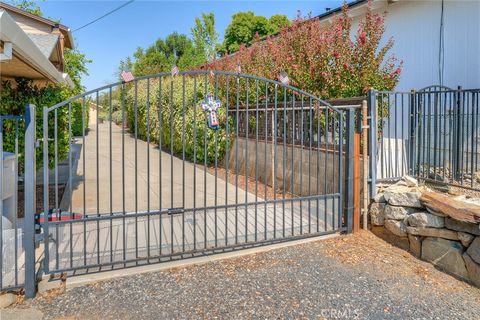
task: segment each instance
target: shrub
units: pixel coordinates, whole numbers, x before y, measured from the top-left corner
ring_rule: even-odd
[[[142,80],[136,84],[130,84],[126,97],[126,119],[130,132],[134,133],[136,127],[138,137],[145,140],[149,137],[151,142],[158,143],[161,137],[161,147],[169,152],[173,146],[173,153],[181,157],[184,146],[186,160],[193,161],[195,157],[197,162],[202,163],[206,160],[209,165],[215,162],[215,137],[217,132],[217,142],[218,162],[222,159],[226,149],[225,123],[221,123],[218,130],[211,130],[206,123],[207,117],[198,106],[205,97],[205,82],[197,82],[195,87],[193,77],[176,77],[172,83],[168,77],[163,78],[162,91],[160,100],[160,86],[158,81],[149,85],[149,94],[147,94],[147,80]],[[222,99],[223,106],[218,112],[219,118],[225,117],[224,99]],[[138,119],[135,123],[135,90],[137,97],[136,111]],[[183,88],[186,88],[183,96]],[[182,131],[184,141],[182,141]],[[150,130],[147,129],[150,124]]]
[[[9,81],[5,81],[1,84],[0,97],[0,111],[2,115],[25,115],[25,107],[28,103],[32,103],[37,107],[36,122],[36,135],[38,139],[43,137],[43,107],[50,107],[67,99],[72,96],[72,90],[66,87],[49,85],[41,88],[33,84],[31,80],[23,79],[15,79],[16,87]],[[68,138],[68,106],[57,109],[57,137],[58,159],[63,160],[67,157],[69,149]],[[72,102],[72,135],[82,135],[82,110],[80,102]],[[4,126],[4,150],[10,152],[14,152],[15,134],[14,122],[10,121],[5,121]],[[21,168],[23,163],[24,133],[25,128],[24,121],[20,121],[19,134],[19,150],[22,154],[19,160]],[[54,138],[54,112],[50,112],[49,121],[49,138]],[[37,169],[43,165],[43,148],[36,148],[37,156],[36,154]],[[50,166],[53,166],[54,156],[54,143],[49,143]],[[88,123],[88,112],[85,112],[85,127]]]
[[[258,35],[254,44],[247,48],[242,45],[239,52],[230,56],[214,61],[206,65],[206,69],[230,71],[236,71],[237,61],[241,64],[242,72],[276,80],[282,71],[286,72],[291,80],[291,85],[302,89],[323,99],[328,99],[363,95],[372,87],[379,90],[392,90],[397,83],[401,72],[402,62],[398,62],[394,55],[386,57],[393,44],[393,39],[389,39],[383,47],[379,46],[384,30],[384,16],[372,12],[369,5],[364,20],[360,22],[358,29],[352,41],[351,32],[352,20],[349,16],[348,9],[345,4],[341,13],[330,26],[321,26],[319,19],[303,19],[298,17],[290,28],[284,28],[277,37],[268,37],[266,41],[260,41]]]

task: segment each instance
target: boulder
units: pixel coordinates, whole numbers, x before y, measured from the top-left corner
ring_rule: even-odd
[[[409,250],[409,243],[408,238],[404,237],[399,237],[395,235],[391,232],[385,228],[380,226],[372,226],[370,231],[378,237],[391,244],[404,250]]]
[[[475,173],[476,181],[480,183],[480,171],[478,171]]]
[[[408,235],[409,242],[410,248],[409,246],[410,251],[415,257],[420,258],[421,256],[421,250],[422,242],[423,238],[421,237],[409,234]]]
[[[426,209],[430,214],[441,217],[446,217],[448,216],[444,214],[434,210],[427,207]]]
[[[438,238],[426,237],[422,243],[422,251],[421,258],[426,261],[430,262],[448,273],[463,279],[468,279],[468,275],[464,260],[462,256],[463,254],[463,247],[459,242]]]
[[[406,175],[405,175],[400,179],[409,187],[418,187],[418,183],[417,179],[414,178],[410,176]]]
[[[0,309],[6,308],[7,307],[13,304],[17,301],[17,295],[10,293],[2,293],[4,294],[0,294]],[[1,315],[0,313],[0,317],[1,319]]]
[[[477,286],[478,287],[480,287],[480,265],[474,262],[472,258],[466,253],[464,253],[463,256],[465,263],[468,275],[470,282]]]
[[[372,203],[370,206],[370,219],[372,224],[378,226],[382,226],[384,225],[385,207],[385,203]]]
[[[453,240],[458,240],[458,234],[457,232],[446,229],[435,228],[417,227],[408,226],[406,227],[407,233],[418,236],[431,237],[435,237]]]
[[[413,213],[415,209],[402,207],[394,206],[390,205],[386,205],[385,208],[384,212],[384,216],[386,220],[404,220],[409,214]]]
[[[451,229],[457,231],[464,232],[480,236],[480,229],[478,224],[468,223],[469,222],[464,222],[450,218],[446,218],[445,220],[445,224],[446,228]]]
[[[404,221],[390,220],[385,220],[385,228],[391,232],[395,235],[399,237],[407,237],[407,235],[404,223],[402,222]]]
[[[422,227],[443,228],[445,224],[444,222],[445,218],[437,216],[430,214],[426,212],[417,212],[410,215],[409,215],[407,219],[409,226]]]
[[[468,233],[460,232],[458,232],[458,237],[460,241],[464,247],[469,247],[469,246],[472,242],[475,237],[472,235]]]
[[[388,188],[384,194],[385,200],[391,205],[398,206],[402,206],[416,208],[423,208],[421,201],[420,203],[421,194],[418,190],[407,187],[400,187],[392,189]]]
[[[374,197],[373,201],[377,203],[385,203],[386,201],[384,195],[384,193],[376,193],[375,197]]]
[[[465,195],[461,195],[453,198],[455,199],[455,200],[467,203],[472,204],[479,206],[480,206],[480,198],[476,198],[468,197]]]
[[[467,250],[468,255],[477,263],[480,264],[480,237],[476,237],[470,245]]]

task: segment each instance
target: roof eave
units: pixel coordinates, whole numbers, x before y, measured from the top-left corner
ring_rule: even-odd
[[[37,70],[39,72],[49,80],[55,83],[65,84],[69,84],[67,80],[63,76],[40,50],[35,44],[10,16],[4,9],[0,9],[0,38],[2,41],[11,42],[13,45],[13,50],[25,59],[29,61]]]

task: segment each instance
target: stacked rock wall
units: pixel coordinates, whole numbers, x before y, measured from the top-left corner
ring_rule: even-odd
[[[480,231],[479,224],[456,220],[443,213],[435,211],[425,206],[421,199],[423,189],[419,187],[416,181],[409,177],[404,177],[400,182],[389,186],[379,187],[374,201],[370,206],[370,215],[371,231],[378,236],[391,243],[410,252],[415,256],[423,260],[430,262],[446,272],[480,287]]]

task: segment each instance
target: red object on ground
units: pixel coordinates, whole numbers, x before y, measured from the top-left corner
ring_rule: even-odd
[[[49,216],[48,221],[64,221],[69,220],[80,219],[83,217],[82,216],[74,214],[75,213],[61,213],[59,214],[55,212],[56,213],[50,213]],[[44,215],[44,213],[40,213],[42,214],[39,214],[39,220],[37,220],[41,223],[45,222]]]

